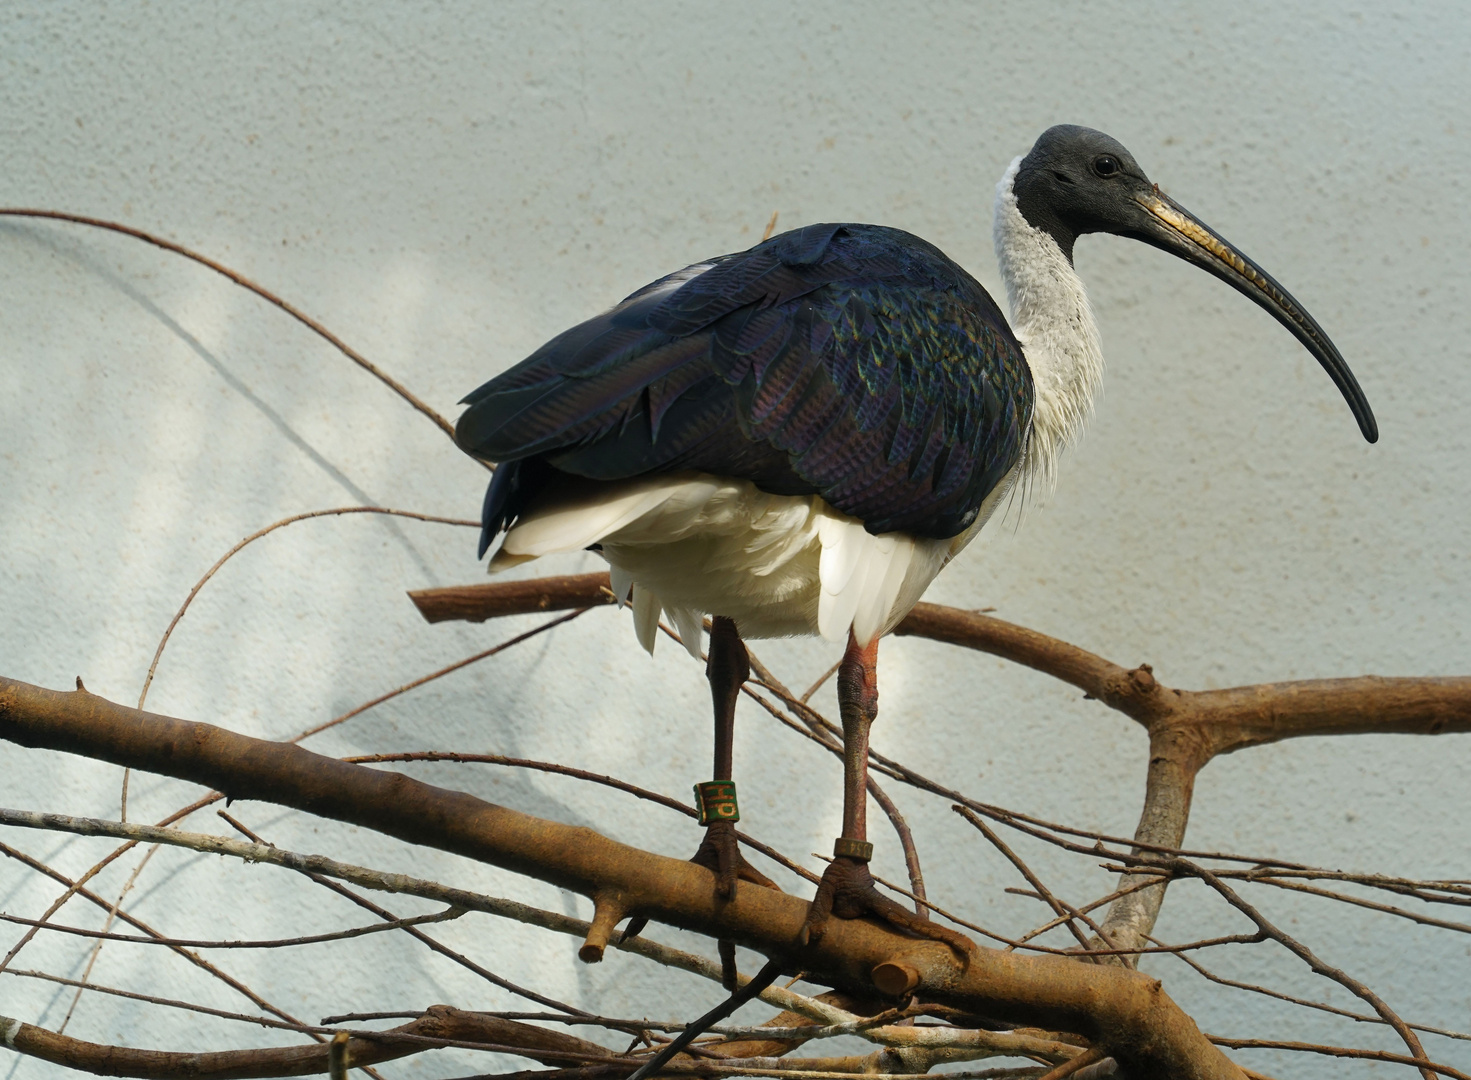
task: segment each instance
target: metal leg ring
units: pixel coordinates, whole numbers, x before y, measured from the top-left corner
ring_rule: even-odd
[[[840,837],[834,841],[833,853],[835,857],[845,857],[867,863],[871,860],[873,852],[873,844],[866,841]]]

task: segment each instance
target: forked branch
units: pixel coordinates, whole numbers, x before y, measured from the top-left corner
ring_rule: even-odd
[[[1184,840],[1196,775],[1213,757],[1247,748],[1298,737],[1372,733],[1435,735],[1471,731],[1471,677],[1384,678],[1375,676],[1277,683],[1204,691],[1179,690],[1159,683],[1148,664],[1129,669],[1072,644],[986,614],[920,602],[893,632],[984,651],[1068,682],[1144,726],[1151,740],[1146,798],[1134,839],[1142,845],[1135,853],[1179,848]],[[495,617],[612,603],[607,574],[592,573],[414,591],[408,594],[426,621],[481,621]],[[1142,948],[1154,926],[1168,883],[1162,882],[1118,898],[1101,925],[1102,936],[1120,949]]]

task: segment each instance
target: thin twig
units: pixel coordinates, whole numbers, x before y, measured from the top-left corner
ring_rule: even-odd
[[[81,981],[86,983],[94,967],[106,938],[105,932],[110,929],[117,917],[119,908],[127,895],[133,888],[141,872],[159,849],[159,845],[154,844],[149,848],[132,872],[107,914],[103,927],[104,934],[97,938],[81,976]],[[81,998],[82,991],[78,989],[61,1023],[57,1029],[57,1034],[63,1034]]]
[[[984,821],[964,807],[958,805],[953,808],[980,832],[1022,875],[1059,917],[1066,917],[1066,926],[1086,952],[1090,950],[1089,938],[1077,927],[1072,915],[1040,880],[1035,873]]]
[[[172,947],[176,953],[241,994],[258,1007],[275,1015],[288,1023],[301,1024],[300,1020],[272,1004],[241,981],[229,975],[212,963],[183,947]],[[73,881],[52,867],[0,842],[0,852],[23,863],[55,880],[67,888],[66,897],[79,896],[105,911],[110,910],[109,901],[82,886],[81,880]],[[118,917],[151,937],[161,938],[165,936],[137,917],[120,910]],[[152,828],[155,835],[149,839],[157,839],[156,834],[168,834],[173,831],[166,828],[140,826],[118,823],[125,829]],[[127,850],[146,839],[133,834],[127,834],[128,843],[119,848],[118,852]],[[27,933],[31,937],[38,931],[34,929]],[[46,918],[55,911],[48,911]]]
[[[372,375],[432,422],[453,440],[454,428],[446,419],[405,387],[340,339],[323,325],[280,297],[225,265],[176,243],[136,228],[107,220],[50,210],[18,208],[0,208],[0,216],[24,217],[54,220],[111,231],[137,239],[186,258],[210,269],[260,297],[302,324],[333,346],[346,357]]]
[[[1339,892],[1315,887],[1271,876],[1246,879],[1278,888],[1318,896],[1388,914],[1420,924],[1463,933],[1471,933],[1471,925],[1419,915],[1404,909]]]
[[[379,514],[413,519],[427,522],[479,528],[479,522],[421,514],[416,512],[369,506],[357,506],[304,512],[281,519],[245,537],[233,546],[212,565],[193,587],[168,625],[157,647],[140,692],[137,708],[143,708],[163,652],[175,628],[205,584],[238,552],[255,541],[285,526],[307,519],[354,514]]]
[[[0,912],[0,921],[37,927],[54,932],[91,939],[156,946],[235,950],[265,950],[318,944],[334,941],[352,939],[408,927],[454,920],[465,914],[464,910],[452,908],[442,912],[351,928],[344,930],[290,938],[253,940],[195,939],[122,934],[30,919]],[[85,971],[82,981],[86,981]]]
[[[1361,1022],[1388,1026],[1383,1018],[1293,996],[1259,985],[1237,981],[1219,975],[1206,968],[1193,958],[1180,952],[1175,952],[1178,958],[1191,967],[1204,978],[1219,985],[1255,993],[1286,1002]],[[1407,1021],[1407,1025],[1415,1030],[1463,1041],[1471,1041],[1471,1034]],[[1158,942],[1152,936],[1149,940]]]
[[[554,628],[580,617],[589,609],[583,608],[552,619],[501,643],[403,684],[360,705],[326,722],[303,731],[288,741],[297,744],[312,736],[339,725],[385,702],[479,661],[496,655]]]
[[[1335,1057],[1383,1061],[1414,1066],[1425,1076],[1433,1080],[1436,1073],[1458,1080],[1471,1080],[1471,1075],[1449,1066],[1431,1061],[1423,1053],[1414,1057],[1378,1050],[1348,1048],[1302,1042],[1249,1039],[1235,1039],[1211,1035],[1206,1035],[1208,1039],[1217,1045],[1235,1049],[1281,1049],[1312,1053]]]
[[[835,663],[813,682],[801,696],[799,700],[804,704],[810,701],[811,697],[836,674],[841,666],[841,660]]]
[[[1312,950],[1278,928],[1223,881],[1206,868],[1192,864],[1188,869],[1212,887],[1230,904],[1252,921],[1258,928],[1300,958],[1316,973],[1338,983],[1363,1000],[1399,1034],[1415,1059],[1423,1060],[1426,1056],[1419,1039],[1398,1015],[1376,994],[1365,984],[1321,960]],[[1422,1064],[1419,1069],[1426,1080],[1435,1080],[1432,1071]],[[1186,860],[1171,860],[1182,863]]]
[[[578,1014],[584,1011],[557,1000],[533,991],[494,973],[421,931],[409,920],[402,919],[346,886],[322,874],[293,867],[315,883],[339,895],[401,929],[432,950],[446,957],[494,985],[539,1004],[568,1013]],[[274,849],[275,845],[269,843],[224,811],[219,811],[220,816],[254,843]],[[463,912],[465,908],[452,905],[451,909]]]

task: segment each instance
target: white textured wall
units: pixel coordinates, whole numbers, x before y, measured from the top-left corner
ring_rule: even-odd
[[[1090,236],[1078,245],[1112,363],[1104,400],[1052,503],[980,540],[930,591],[932,600],[985,607],[1192,688],[1325,675],[1463,673],[1471,669],[1471,393],[1467,389],[1471,25],[1461,5],[1207,4],[540,5],[0,5],[0,202],[95,214],[155,230],[220,258],[295,301],[451,416],[461,395],[559,331],[670,268],[754,243],[774,209],[784,228],[821,220],[884,221],[933,239],[998,292],[989,236],[993,183],[1008,161],[1055,121],[1096,125],[1129,145],[1151,176],[1278,276],[1333,334],[1379,414],[1383,440],[1368,448],[1317,364],[1269,317],[1201,272],[1136,243]],[[295,511],[368,502],[473,517],[485,477],[424,420],[296,324],[203,270],[129,240],[71,227],[0,220],[0,673],[134,701],[160,632],[201,572],[243,534]],[[479,580],[470,531],[357,517],[310,522],[269,538],[233,561],[199,598],[162,661],[151,708],[280,738],[534,623],[424,626],[402,594],[407,588]],[[366,715],[308,745],[330,754],[454,747],[557,759],[683,793],[708,769],[707,699],[699,669],[674,647],[648,660],[615,613],[601,612]],[[1090,828],[1131,831],[1142,790],[1145,740],[1129,722],[1042,676],[906,639],[885,645],[878,748],[990,801]],[[1363,736],[1269,747],[1213,763],[1201,777],[1190,842],[1334,866],[1467,878],[1470,742]],[[1256,897],[1273,916],[1420,1022],[1471,1027],[1471,968],[1463,938],[1273,894]],[[375,949],[220,955],[221,964],[303,1018],[356,1009],[512,1003],[404,938]],[[142,874],[132,909],[172,934],[268,936],[360,921],[344,904],[282,872],[164,850]],[[564,942],[470,918],[441,935],[505,975],[606,1012],[688,1015],[719,992],[622,957],[585,969]],[[840,767],[743,706],[736,757],[749,827],[794,854],[826,849],[838,823]],[[436,765],[420,775],[678,856],[693,850],[697,831],[663,811],[538,775]],[[1001,892],[1018,881],[941,802],[895,791],[922,837],[932,895],[991,926],[1018,932],[1043,919],[1037,904]],[[584,911],[584,902],[506,875],[257,804],[239,814],[275,841]],[[1381,1031],[1219,990],[1162,959],[1146,964],[1212,1033],[1395,1046]],[[119,771],[80,760],[0,745],[0,803],[55,811],[115,815]],[[83,1038],[184,1049],[272,1040],[256,1029],[87,997],[67,1030]],[[109,945],[93,979],[239,1009],[244,1000],[156,949]],[[1354,1002],[1270,945],[1218,957],[1220,970],[1347,1006]],[[1183,886],[1166,908],[1165,937],[1239,930],[1240,920]],[[3,976],[0,1012],[56,1026],[71,992]],[[1023,842],[1020,849],[1072,900],[1107,891],[1100,873]],[[75,873],[107,846],[6,830],[3,839]],[[1390,1075],[1391,1069],[1257,1053],[1242,1059],[1282,1076]],[[801,641],[759,652],[799,686],[833,660],[833,649]],[[129,817],[151,821],[189,800],[193,788],[139,776]],[[55,892],[0,861],[0,908],[33,916]],[[15,964],[78,974],[86,943],[46,936]],[[388,1076],[429,1078],[473,1069],[450,1052],[384,1068]],[[1432,1054],[1471,1068],[1467,1044],[1427,1038]],[[37,1063],[0,1057],[0,1077],[49,1076]],[[895,842],[878,829],[880,873],[900,874]],[[102,880],[113,895],[133,866],[124,860]],[[66,918],[95,927],[99,913],[73,903]]]

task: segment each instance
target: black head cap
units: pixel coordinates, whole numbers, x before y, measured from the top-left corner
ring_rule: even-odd
[[[1120,142],[1097,130],[1075,125],[1057,125],[1043,132],[1019,166],[1013,188],[1020,212],[1030,224],[1051,234],[1071,262],[1074,242],[1081,233],[1104,231],[1128,235],[1140,212],[1135,194],[1153,187],[1132,155]]]

